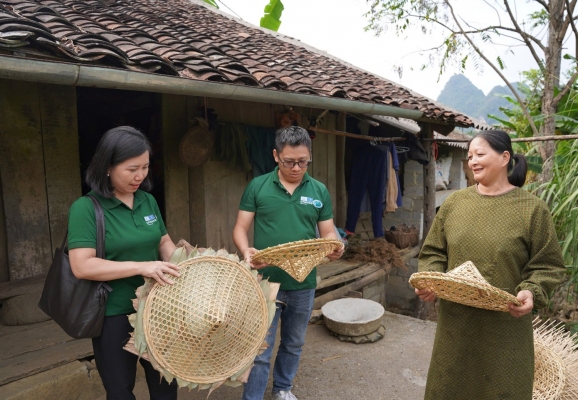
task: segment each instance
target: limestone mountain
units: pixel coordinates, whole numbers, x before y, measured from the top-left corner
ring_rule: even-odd
[[[468,78],[461,74],[456,74],[449,79],[444,88],[436,100],[465,114],[490,124],[496,124],[497,121],[488,117],[489,114],[505,118],[504,114],[500,111],[500,107],[510,108],[511,104],[501,96],[513,94],[507,86],[496,86],[486,95],[471,82]]]

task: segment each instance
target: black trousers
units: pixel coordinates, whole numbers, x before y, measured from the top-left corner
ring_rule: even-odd
[[[107,394],[107,400],[135,400],[133,392],[135,382],[138,357],[123,349],[133,329],[126,315],[105,317],[102,335],[92,339],[96,365]],[[140,363],[144,369],[151,400],[176,400],[178,387],[175,380],[170,384],[155,370],[149,362],[141,358]]]

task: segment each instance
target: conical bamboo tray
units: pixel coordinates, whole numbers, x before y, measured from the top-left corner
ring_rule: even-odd
[[[221,385],[238,386],[247,382],[255,357],[267,348],[265,338],[276,309],[276,298],[279,284],[265,280],[234,254],[229,254],[226,250],[198,249],[181,240],[169,261],[180,266],[180,277],[171,277],[175,284],[162,286],[149,279],[145,279],[145,284],[137,289],[133,303],[137,313],[129,315],[129,321],[135,329],[124,349],[150,361],[153,366],[169,383],[175,378],[179,387],[210,389],[210,393]]]
[[[518,299],[510,293],[490,285],[483,277],[475,266],[471,261],[468,261],[447,273],[433,272],[421,272],[415,273],[410,277],[409,282],[412,286],[418,289],[428,289],[434,292],[437,297],[473,307],[497,311],[509,312],[508,304],[522,305]]]
[[[250,272],[236,262],[219,257],[198,257],[179,264],[181,277],[175,280],[175,285],[155,286],[151,291],[146,302],[144,316],[144,331],[149,351],[161,367],[184,380],[199,383],[214,383],[230,377],[254,359],[265,338],[268,329],[267,306],[261,288]]]
[[[303,282],[312,270],[329,254],[338,249],[343,247],[343,243],[339,239],[323,238],[297,241],[270,247],[255,253],[252,257],[252,262],[262,262],[279,267],[285,271],[292,277],[299,282]]]

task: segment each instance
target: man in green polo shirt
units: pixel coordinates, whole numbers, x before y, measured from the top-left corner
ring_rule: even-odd
[[[281,284],[277,298],[278,302],[277,310],[266,339],[268,344],[267,350],[255,359],[255,363],[244,389],[243,400],[262,400],[267,386],[273,347],[275,343],[277,325],[281,319],[281,338],[273,372],[273,400],[297,400],[291,392],[292,383],[297,371],[308,322],[312,310],[316,281],[316,268],[312,271],[304,281],[300,283],[278,267],[251,263],[251,256],[258,250],[288,242],[316,238],[318,229],[320,238],[337,238],[334,225],[331,200],[325,185],[309,176],[306,171],[311,159],[311,140],[306,130],[295,125],[280,130],[277,134],[273,155],[278,165],[273,172],[255,178],[248,185],[241,200],[237,221],[233,233],[233,241],[247,262],[254,268],[260,269],[264,277]],[[254,221],[254,247],[249,246],[248,231]],[[343,248],[332,253],[328,257],[334,260],[342,256]]]

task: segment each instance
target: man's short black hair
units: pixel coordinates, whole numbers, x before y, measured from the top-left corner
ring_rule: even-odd
[[[275,148],[278,154],[280,153],[286,145],[293,147],[304,145],[308,148],[311,154],[311,139],[308,132],[305,129],[298,126],[290,126],[285,128],[279,129],[276,133]]]
[[[152,150],[150,143],[144,134],[132,127],[128,126],[120,126],[111,129],[106,132],[98,143],[95,153],[86,172],[86,183],[98,194],[106,198],[112,198],[114,189],[111,184],[108,174],[109,169],[129,159],[139,156],[148,151],[151,156]],[[148,191],[152,188],[152,182],[149,173],[140,185],[141,189]]]

